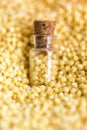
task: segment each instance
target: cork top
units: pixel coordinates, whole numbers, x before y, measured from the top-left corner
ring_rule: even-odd
[[[41,20],[36,20],[35,19],[34,24],[35,35],[53,35],[54,34],[55,26],[56,25],[55,21],[46,20],[40,21]]]

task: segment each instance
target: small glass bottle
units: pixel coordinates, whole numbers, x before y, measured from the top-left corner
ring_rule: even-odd
[[[29,72],[30,84],[31,86],[48,85],[56,83],[57,75],[58,73],[57,68],[58,68],[57,66],[58,62],[57,58],[57,54],[53,47],[53,38],[54,38],[53,34],[55,27],[55,21],[46,21],[48,20],[42,21],[35,21],[37,20],[34,21],[35,35],[32,36],[32,43],[34,46],[34,47],[30,49],[29,54]]]

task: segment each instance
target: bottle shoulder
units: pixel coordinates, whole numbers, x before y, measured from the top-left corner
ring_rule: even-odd
[[[45,48],[31,48],[30,51],[41,52],[45,51],[48,52],[57,52],[57,50],[53,48],[49,49]]]

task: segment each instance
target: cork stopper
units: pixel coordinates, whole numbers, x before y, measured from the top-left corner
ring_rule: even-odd
[[[54,34],[55,26],[56,25],[55,21],[45,20],[41,21],[39,20],[35,20],[34,23],[34,29],[36,37],[36,47],[39,48],[49,48],[47,47],[51,48],[51,45],[53,41],[52,36]]]
[[[38,35],[53,35],[54,34],[55,26],[55,21],[43,20],[44,21],[35,20],[34,22],[34,26],[35,34]]]

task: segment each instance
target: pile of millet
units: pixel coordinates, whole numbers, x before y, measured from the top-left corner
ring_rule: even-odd
[[[38,1],[32,0],[0,0],[0,130],[61,130],[87,130],[87,9],[86,4],[75,3],[67,0],[62,0],[62,2],[59,0],[36,0]],[[56,84],[53,82],[46,86],[45,85],[35,86],[30,87],[29,78],[29,60],[30,38],[34,32],[33,25],[33,20],[40,19],[42,20],[47,19],[52,20],[56,20],[56,28],[55,33],[57,36],[55,43],[55,47],[58,52],[58,57],[57,62],[58,60],[57,71],[57,82]]]

